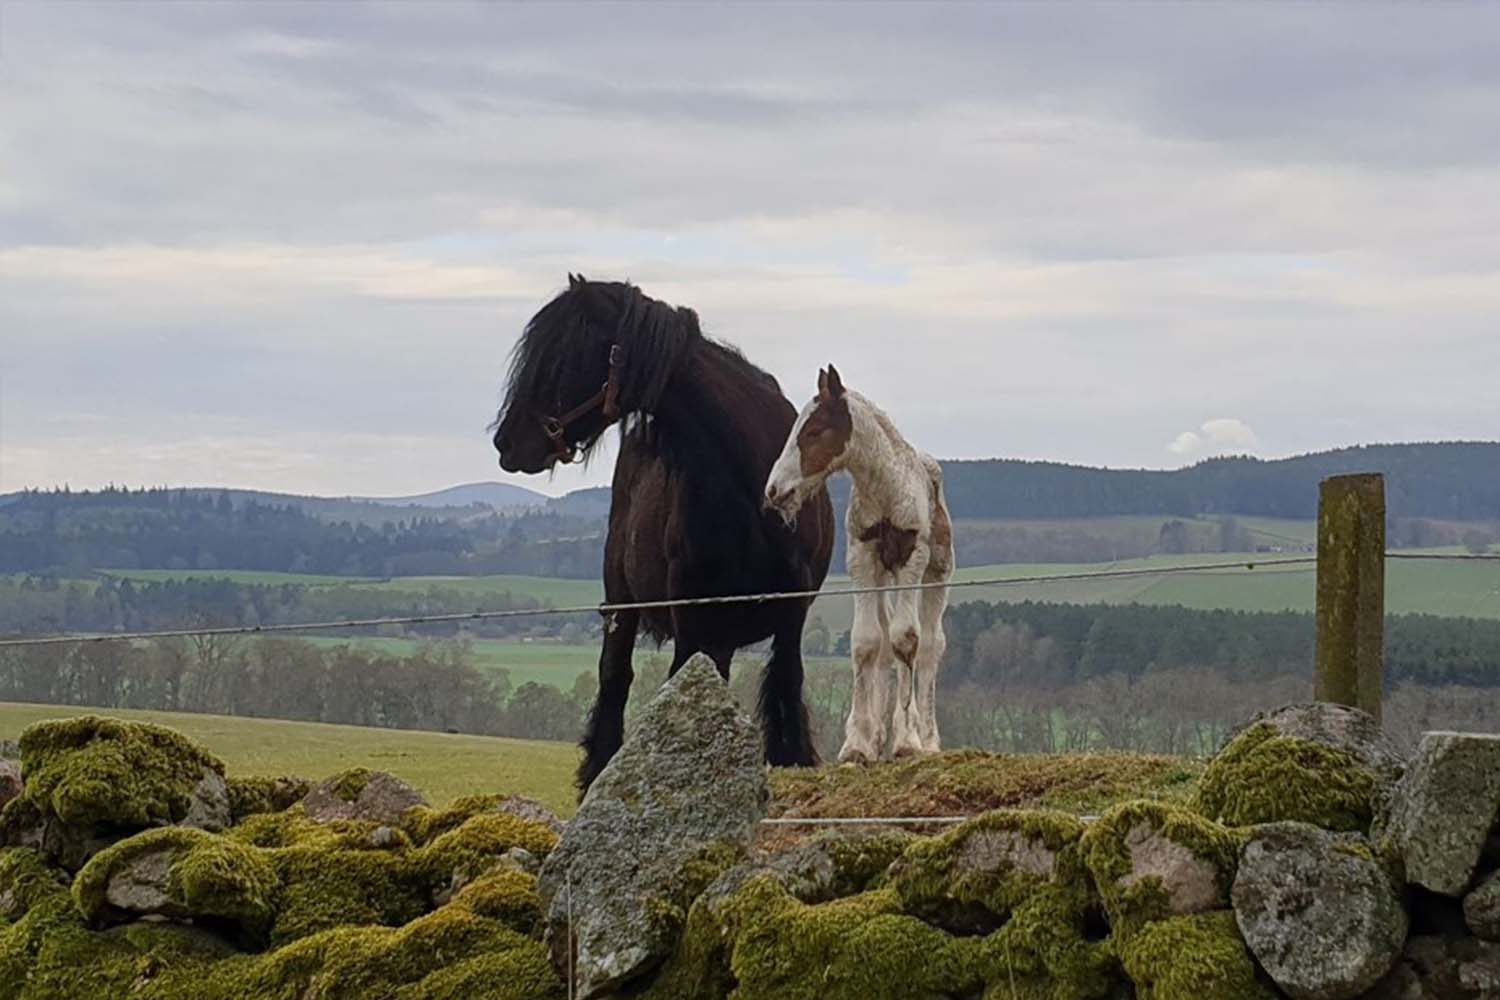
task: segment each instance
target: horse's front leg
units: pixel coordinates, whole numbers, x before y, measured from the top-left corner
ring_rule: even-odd
[[[599,689],[581,743],[585,755],[579,766],[576,779],[580,799],[623,743],[625,707],[633,677],[633,654],[639,621],[639,611],[622,611],[613,613],[606,621],[599,663]]]
[[[880,594],[861,594],[854,597],[854,613],[850,636],[850,645],[853,675],[850,710],[846,723],[846,737],[838,757],[841,763],[872,763],[879,760],[886,733],[886,669],[889,653]]]
[[[914,684],[918,656],[922,638],[921,603],[922,591],[911,589],[893,592],[887,637],[895,659],[896,680],[892,722],[892,753],[898,758],[922,753],[924,748],[921,714]],[[930,549],[926,544],[918,544],[913,550],[906,564],[898,569],[895,575],[897,585],[909,587],[922,582],[928,564]]]

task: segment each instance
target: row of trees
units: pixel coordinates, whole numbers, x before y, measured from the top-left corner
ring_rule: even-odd
[[[591,672],[550,684],[529,682],[513,688],[506,671],[480,671],[462,642],[431,643],[406,656],[388,656],[352,644],[323,648],[298,640],[204,637],[143,644],[116,642],[0,650],[0,700],[182,711],[566,741],[577,739],[597,688]],[[1307,671],[1244,679],[1220,668],[1201,666],[1151,670],[1136,676],[1114,672],[1058,686],[1006,677],[972,680],[942,692],[937,702],[944,745],[1007,752],[1072,752],[1111,749],[1195,755],[1211,753],[1253,713],[1310,697]],[[1469,688],[1402,683],[1387,693],[1385,727],[1400,742],[1411,744],[1424,731],[1441,727],[1489,731],[1500,729],[1500,700]],[[812,665],[804,688],[816,745],[830,759],[841,744],[850,691],[849,669],[826,661]],[[640,655],[626,720],[632,720],[665,679],[669,658],[654,652]],[[747,712],[753,712],[761,671],[755,656],[740,658],[730,685]]]
[[[96,581],[64,581],[48,577],[0,578],[0,633],[28,634],[127,631],[198,626],[256,626],[321,621],[540,608],[540,601],[500,586],[483,590],[442,584],[416,585],[399,588],[352,583],[320,586],[248,584],[220,578],[192,578],[145,582],[105,576]],[[598,624],[596,615],[493,621],[472,626],[484,635],[503,636],[541,626],[550,632],[573,624],[585,628]]]
[[[1057,688],[1112,675],[1135,678],[1160,670],[1215,668],[1240,683],[1306,673],[1314,659],[1315,623],[1312,614],[1197,610],[1175,607],[971,602],[950,607],[946,620],[948,648],[940,679],[949,687],[1029,685]],[[1500,621],[1420,615],[1398,615],[1386,618],[1386,675],[1390,684],[1500,686]]]
[[[186,490],[110,491],[94,492],[30,492],[10,498],[0,508],[0,573],[47,573],[76,576],[96,569],[247,570],[362,576],[522,574],[549,576],[597,576],[602,550],[602,520],[546,511],[507,515],[419,516],[395,507],[386,523],[322,519],[294,504],[280,505]]]

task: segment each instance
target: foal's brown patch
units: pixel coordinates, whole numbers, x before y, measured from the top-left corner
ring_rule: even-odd
[[[805,477],[820,475],[843,453],[852,435],[853,427],[847,396],[839,395],[836,399],[820,396],[818,404],[809,415],[798,435],[797,441],[801,464],[801,474]]]
[[[895,573],[907,564],[915,547],[918,533],[917,529],[902,529],[895,527],[889,519],[882,519],[864,530],[857,536],[860,542],[874,542],[877,557],[888,572]]]

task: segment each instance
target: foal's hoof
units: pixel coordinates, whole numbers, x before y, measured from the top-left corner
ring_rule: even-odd
[[[922,747],[913,745],[914,746],[901,746],[894,749],[893,755],[895,760],[906,760],[916,758],[924,755]]]
[[[840,765],[867,766],[875,762],[876,758],[861,749],[853,748],[846,748],[840,752],[838,759]]]

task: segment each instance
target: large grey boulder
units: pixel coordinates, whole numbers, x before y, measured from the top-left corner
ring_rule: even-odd
[[[1456,897],[1462,895],[1471,883],[1500,807],[1500,736],[1443,732],[1426,733],[1392,795],[1388,811],[1377,826],[1404,858],[1407,881],[1440,894]]]
[[[1306,823],[1277,823],[1255,828],[1242,853],[1231,893],[1236,920],[1247,947],[1276,984],[1295,1000],[1349,1000],[1368,990],[1389,972],[1399,957],[1408,929],[1408,918],[1390,874],[1377,862],[1362,837],[1334,834]]]
[[[1472,938],[1427,936],[1414,936],[1407,944],[1401,962],[1371,990],[1362,996],[1360,1000],[1495,1000],[1500,997],[1500,945]]]
[[[390,826],[399,826],[406,812],[413,807],[428,805],[424,797],[407,783],[385,772],[356,768],[334,776],[320,783],[300,802],[308,818],[316,822],[325,823],[340,820],[363,820]]]
[[[603,996],[657,967],[674,949],[691,899],[716,875],[745,852],[770,797],[760,734],[741,710],[710,659],[700,654],[691,658],[641,714],[629,739],[597,778],[542,869],[539,888],[547,914],[546,936],[556,966],[563,975],[572,967],[576,996],[583,1000]]]
[[[1463,909],[1466,925],[1476,936],[1489,941],[1500,942],[1500,872],[1494,872],[1481,882],[1478,886],[1463,899]]]

